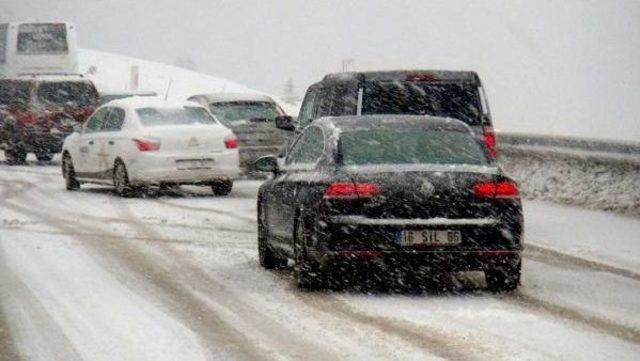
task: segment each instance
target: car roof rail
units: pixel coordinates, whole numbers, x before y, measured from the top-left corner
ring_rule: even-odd
[[[78,73],[57,72],[53,72],[51,73],[20,73],[16,76],[21,77],[28,77],[35,78],[41,76],[75,76],[83,78],[85,77],[84,74]]]

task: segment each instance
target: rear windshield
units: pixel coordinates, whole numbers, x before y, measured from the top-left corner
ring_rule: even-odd
[[[213,103],[209,106],[211,111],[221,122],[230,123],[243,120],[248,121],[254,119],[273,120],[280,115],[275,104],[270,102],[264,102],[256,101],[248,102],[244,101],[242,102],[223,102]]]
[[[0,105],[25,105],[29,103],[30,93],[30,85],[28,82],[20,81],[0,81]]]
[[[147,107],[136,109],[137,113],[143,126],[161,126],[184,125],[207,124],[216,124],[215,119],[204,109],[200,107],[166,108],[160,108]]]
[[[342,164],[347,165],[402,164],[455,164],[482,165],[489,164],[484,151],[471,134],[462,131],[431,129],[406,129],[376,129],[349,131],[341,132],[340,141],[340,149],[342,157]]]
[[[21,24],[18,29],[17,52],[22,54],[45,53],[63,53],[68,51],[66,24]]]
[[[70,105],[79,106],[94,105],[97,103],[98,95],[97,91],[91,83],[85,82],[43,82],[38,88],[37,94],[39,99],[46,103],[58,105]]]
[[[377,81],[366,83],[364,89],[362,114],[397,114],[420,115],[430,115],[456,118],[470,125],[482,125],[481,112],[481,102],[478,87],[471,84],[453,83],[406,82],[400,81]]]

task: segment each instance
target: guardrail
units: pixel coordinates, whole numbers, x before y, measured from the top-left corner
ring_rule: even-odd
[[[528,198],[548,200],[568,204],[578,205],[587,208],[613,211],[629,215],[640,216],[640,142],[626,142],[584,139],[568,137],[499,133],[498,139],[500,162],[504,170],[518,181],[524,197]]]

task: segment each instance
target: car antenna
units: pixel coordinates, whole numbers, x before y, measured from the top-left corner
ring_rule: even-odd
[[[170,79],[167,87],[167,91],[166,89],[164,100],[166,101],[168,97],[169,93],[172,83],[172,79]]]

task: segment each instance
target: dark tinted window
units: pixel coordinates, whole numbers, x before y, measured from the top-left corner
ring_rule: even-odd
[[[29,103],[30,97],[30,91],[31,83],[24,81],[0,81],[0,105],[25,105]]]
[[[147,108],[138,108],[136,111],[143,126],[160,126],[183,125],[206,124],[218,124],[204,108],[198,107],[164,108],[145,107]]]
[[[302,128],[306,127],[310,122],[314,115],[315,105],[316,93],[315,89],[310,89],[307,93],[302,104],[301,109],[299,115],[299,126]]]
[[[7,34],[8,24],[0,24],[0,63],[4,63],[6,60],[6,50]]]
[[[103,123],[108,115],[111,108],[100,108],[88,119],[85,125],[84,133],[90,133],[99,131],[101,128]]]
[[[324,148],[324,136],[322,130],[314,125],[305,131],[305,132],[295,144],[291,150],[286,160],[285,164],[294,164],[299,163],[303,164],[310,163],[315,163],[322,155]]]
[[[114,107],[115,108],[111,108],[111,111],[108,116],[102,128],[103,131],[117,131],[121,129],[124,122],[125,116],[125,112],[123,109]]]
[[[481,125],[481,104],[477,86],[458,83],[442,83],[389,81],[387,82],[367,82],[364,88],[363,105],[362,114],[395,114],[428,115],[450,117],[461,120],[470,125]]]
[[[18,53],[45,53],[52,52],[59,53],[68,51],[66,24],[21,24],[18,29],[17,50]]]
[[[210,110],[220,121],[228,123],[244,120],[258,119],[273,120],[279,115],[278,109],[274,103],[263,101],[238,101],[236,102],[219,102],[210,104]]]
[[[43,82],[38,88],[37,94],[39,99],[47,103],[58,105],[70,105],[83,106],[96,104],[98,99],[98,94],[93,84],[86,82],[66,82]]]
[[[358,90],[357,83],[349,83],[334,85],[332,93],[331,111],[330,114],[334,116],[349,115],[355,115],[357,110],[357,98]]]
[[[482,148],[468,132],[445,130],[411,129],[403,128],[399,129],[379,128],[342,132],[340,138],[340,148],[344,165],[389,164],[461,164],[482,165],[487,164],[487,158]]]

